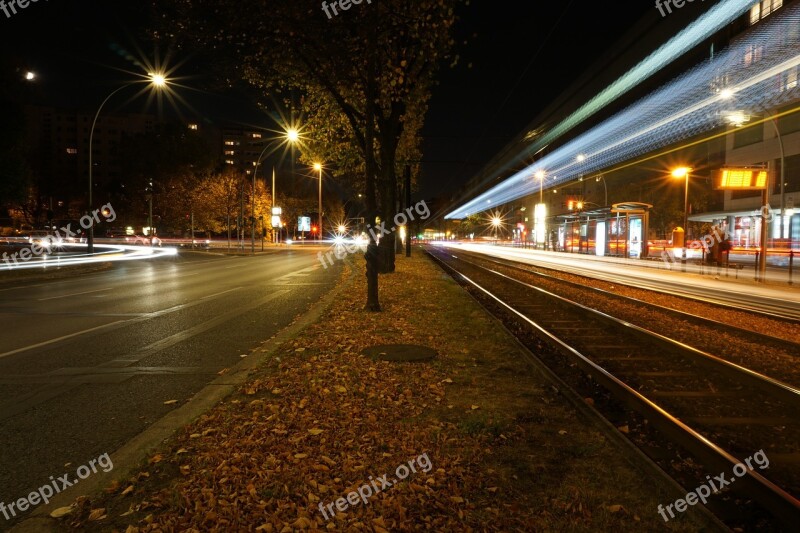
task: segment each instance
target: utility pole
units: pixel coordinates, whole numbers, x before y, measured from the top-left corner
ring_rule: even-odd
[[[407,163],[404,168],[405,188],[405,208],[409,209],[411,205],[411,171],[410,167]],[[411,257],[411,225],[409,220],[406,225],[406,257]]]

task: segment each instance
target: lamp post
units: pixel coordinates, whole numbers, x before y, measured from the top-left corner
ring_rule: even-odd
[[[251,209],[251,213],[253,221],[251,244],[251,253],[255,254],[255,199],[256,179],[258,168],[268,148],[272,145],[268,141],[258,158],[253,173],[252,186]],[[283,138],[292,145],[298,141],[299,137],[298,131],[294,128],[287,128]],[[273,176],[271,198],[270,221],[272,214],[272,210],[275,206],[275,172],[273,166]],[[262,252],[263,250],[263,241],[262,243]]]
[[[766,270],[767,241],[768,237],[767,229],[768,219],[768,207],[771,194],[770,173],[767,173],[766,189],[762,195],[762,209],[760,238],[761,242],[758,265],[758,269],[761,281],[765,280]],[[785,160],[783,140],[775,116],[770,119],[779,142],[781,167],[780,178],[780,238],[782,239],[784,234],[785,214]],[[749,121],[751,117],[740,111],[726,113],[728,121],[738,128],[745,122]],[[727,100],[732,99],[736,91],[732,89],[723,89],[720,94],[720,99]],[[762,106],[759,111],[769,114]]]
[[[688,167],[678,167],[671,172],[672,176],[677,179],[684,178],[685,180],[684,209],[684,215],[683,226],[684,234],[682,250],[682,259],[685,270],[686,252],[686,240],[688,236],[688,198],[689,176],[692,169]]]
[[[101,103],[94,117],[90,131],[89,142],[89,184],[88,209],[90,212],[93,201],[93,140],[94,130],[99,116],[106,103],[116,94],[126,88],[141,82],[143,80],[138,80],[124,84],[111,92]],[[147,78],[152,86],[157,89],[165,87],[168,83],[166,78],[163,74],[157,73],[148,73]],[[87,241],[87,250],[89,254],[93,254],[94,237],[93,224],[88,228],[89,234]],[[151,234],[152,236],[152,189],[151,192],[149,221]],[[34,79],[35,77],[27,79]]]
[[[322,225],[322,171],[323,169],[322,164],[317,162],[318,163],[314,163],[313,168],[319,172],[318,202],[318,222],[319,236],[321,242],[322,240],[322,232],[323,234]]]
[[[608,194],[606,180],[605,182],[604,176],[600,175],[595,178],[597,183],[598,182],[602,180],[604,187],[605,198],[603,207],[607,207],[608,205]]]

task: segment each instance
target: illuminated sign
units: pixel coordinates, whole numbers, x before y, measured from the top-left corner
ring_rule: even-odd
[[[546,238],[545,234],[546,228],[547,206],[543,203],[537,203],[534,208],[535,230],[535,239],[537,243],[544,243]]]
[[[311,232],[311,218],[302,216],[298,218],[298,226],[297,231],[304,232]]]
[[[715,184],[715,188],[721,190],[762,190],[767,188],[767,170],[755,169],[729,168],[720,170]]]

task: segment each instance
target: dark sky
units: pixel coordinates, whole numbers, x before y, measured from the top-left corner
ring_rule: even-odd
[[[654,8],[651,2],[601,3],[576,0],[569,2],[501,2],[477,0],[464,8],[459,28],[460,62],[456,68],[442,68],[426,120],[422,188],[423,196],[448,196],[473,175],[604,51],[645,14]],[[13,69],[34,70],[39,76],[36,83],[22,86],[30,99],[93,110],[107,93],[131,77],[121,70],[140,73],[134,58],[153,57],[143,32],[153,13],[147,0],[41,0],[7,19],[0,10],[0,65],[4,84],[19,84]],[[252,95],[243,89],[222,94],[185,90],[180,90],[188,105],[181,106],[186,116],[196,112],[209,115],[215,122],[237,121],[269,125],[269,121],[254,108]],[[199,57],[172,58],[172,62],[186,61],[177,73],[187,77],[186,86],[205,86],[212,78]],[[129,105],[128,110],[146,109],[144,97]]]

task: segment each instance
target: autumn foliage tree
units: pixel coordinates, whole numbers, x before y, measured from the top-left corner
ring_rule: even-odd
[[[163,11],[165,24],[156,37],[171,38],[193,49],[203,47],[222,60],[224,74],[246,79],[269,94],[298,93],[319,104],[321,109],[337,110],[328,114],[329,122],[310,134],[322,144],[326,134],[323,128],[346,132],[343,138],[356,147],[363,162],[363,190],[369,221],[374,224],[376,215],[390,228],[397,209],[398,150],[409,134],[415,135],[420,127],[436,71],[443,62],[450,60],[456,0],[385,0],[357,5],[330,18],[322,10],[319,3],[293,0],[159,0],[154,7]],[[380,310],[377,289],[377,254],[368,254],[368,310]],[[380,240],[385,250],[383,272],[394,269],[394,234],[390,233]],[[343,157],[342,164],[352,165],[358,162]]]

